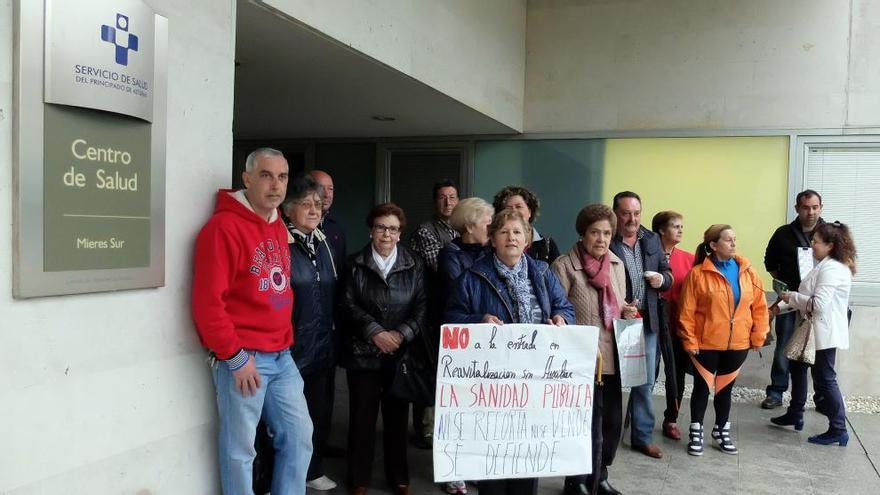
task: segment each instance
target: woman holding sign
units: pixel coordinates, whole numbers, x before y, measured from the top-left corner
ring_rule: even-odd
[[[736,378],[746,358],[749,349],[757,350],[762,346],[769,330],[768,309],[761,279],[748,260],[736,254],[736,234],[730,225],[714,224],[705,231],[704,240],[697,248],[695,265],[684,281],[680,302],[680,322],[683,347],[691,356],[695,372],[694,387],[691,402],[691,420],[687,450],[688,454],[698,456],[703,454],[703,421],[708,402],[710,388],[714,388],[715,423],[711,435],[722,452],[730,454],[739,453],[730,436],[729,416],[732,390]]]
[[[621,379],[617,371],[617,356],[613,322],[620,317],[630,319],[636,317],[637,307],[630,305],[620,305],[626,296],[626,276],[623,261],[608,249],[616,226],[616,216],[609,207],[599,204],[585,206],[577,216],[575,226],[580,239],[569,252],[556,260],[552,267],[569,299],[574,305],[576,324],[600,327],[599,350],[602,357],[602,369],[597,371],[596,393],[593,398],[593,459],[599,463],[599,472],[586,476],[570,476],[565,479],[565,495],[585,495],[589,493],[620,494],[608,481],[608,467],[613,462],[621,435],[622,407]]]
[[[534,260],[523,252],[531,235],[531,226],[516,210],[503,210],[495,215],[488,229],[493,253],[479,259],[457,281],[456,287],[448,302],[444,321],[456,323],[489,323],[499,325],[506,323],[533,323],[563,325],[574,320],[574,310],[566,298],[558,280],[546,263]],[[487,480],[479,482],[480,495],[527,495],[537,493],[537,478],[523,479]]]
[[[343,345],[342,364],[347,370],[350,407],[348,449],[349,487],[353,495],[365,495],[371,479],[377,417],[381,406],[384,430],[383,438],[386,481],[395,495],[410,494],[407,455],[407,430],[408,402],[394,394],[392,389],[400,362],[411,345],[415,349],[425,324],[426,300],[424,289],[424,265],[420,258],[398,242],[406,221],[403,210],[392,202],[375,206],[367,217],[371,241],[363,250],[349,258],[342,308],[349,321],[349,334]]]
[[[849,345],[847,312],[850,291],[855,270],[856,249],[848,227],[839,222],[821,224],[816,228],[812,240],[813,256],[819,262],[807,275],[801,283],[797,292],[782,292],[781,297],[784,302],[802,312],[811,314],[816,347],[815,360],[812,370],[814,388],[825,400],[820,412],[829,418],[829,427],[825,433],[808,437],[809,442],[824,445],[837,444],[845,447],[849,438],[846,426],[845,409],[834,368],[837,349],[847,349]],[[782,426],[794,426],[797,431],[803,428],[803,415],[807,392],[807,369],[811,366],[798,361],[791,361],[792,397],[788,410],[784,415],[771,418],[772,423]]]

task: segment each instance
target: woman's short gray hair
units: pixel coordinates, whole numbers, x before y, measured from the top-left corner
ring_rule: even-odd
[[[491,204],[481,198],[476,197],[472,197],[461,200],[455,207],[449,219],[449,224],[460,233],[465,233],[467,225],[476,225],[484,216],[492,217],[494,213],[494,209]]]

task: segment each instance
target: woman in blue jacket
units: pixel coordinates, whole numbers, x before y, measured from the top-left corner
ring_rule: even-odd
[[[304,381],[304,393],[314,428],[312,438],[313,452],[307,475],[307,487],[323,491],[335,488],[336,483],[324,475],[323,453],[329,434],[329,418],[328,409],[332,404],[333,397],[332,390],[328,390],[328,380],[336,367],[334,319],[337,285],[337,271],[326,236],[318,227],[321,218],[323,189],[310,175],[300,175],[288,185],[289,199],[285,204],[285,212],[288,217],[289,245],[291,257],[291,283],[295,296],[293,316],[294,339],[293,356]]]
[[[450,225],[461,234],[441,250],[438,256],[438,271],[444,283],[444,287],[447,295],[454,290],[456,281],[461,274],[472,266],[476,260],[491,252],[487,246],[489,242],[488,226],[492,221],[494,210],[491,204],[480,198],[474,197],[461,200],[456,206],[449,220]]]
[[[532,234],[530,226],[517,211],[503,210],[496,214],[489,228],[492,253],[479,259],[458,279],[455,291],[450,295],[444,321],[458,323],[490,323],[498,325],[509,323],[535,323],[563,325],[574,320],[574,309],[566,298],[558,280],[547,264],[533,259],[524,253]],[[480,482],[479,490],[481,495],[525,495],[537,493],[538,478],[526,479],[486,480]]]

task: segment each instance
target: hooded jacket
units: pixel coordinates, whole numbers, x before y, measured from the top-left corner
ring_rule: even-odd
[[[293,294],[290,284],[290,253],[287,245],[288,233],[276,209],[269,222],[254,212],[241,191],[220,189],[214,214],[198,234],[195,251],[192,303],[193,318],[202,344],[222,359],[229,359],[243,349],[265,352],[276,352],[289,348],[293,342],[292,314]]]
[[[310,258],[306,242],[301,238],[294,236],[289,246],[291,257],[291,281],[297,301],[293,313],[293,322],[296,329],[296,343],[292,349],[294,359],[302,376],[306,377],[335,368],[337,339],[334,324],[334,319],[337,297],[337,281],[338,275],[329,240],[321,230],[317,229],[312,234],[315,245],[315,265]]]
[[[708,257],[689,272],[684,282],[680,298],[680,328],[683,347],[687,350],[742,350],[762,346],[769,330],[768,309],[761,280],[746,258],[734,256],[739,268],[740,300],[735,309],[733,291],[729,282]]]

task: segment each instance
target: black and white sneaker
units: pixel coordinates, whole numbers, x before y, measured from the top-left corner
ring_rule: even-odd
[[[730,423],[728,420],[722,428],[717,425],[714,426],[711,435],[722,452],[733,455],[738,454],[738,450],[732,441],[730,434]]]
[[[689,430],[689,442],[687,446],[687,454],[695,456],[699,456],[703,455],[704,446],[703,427],[701,423],[690,423]]]

